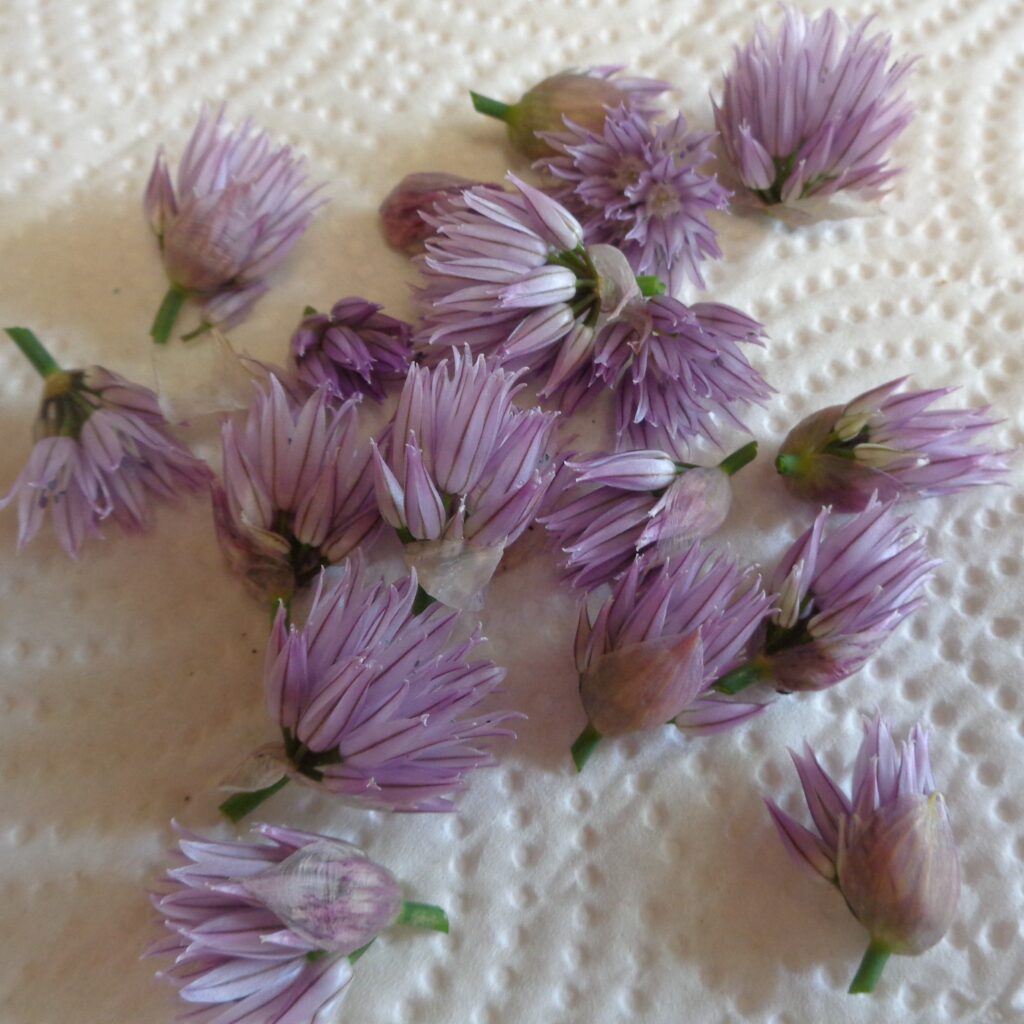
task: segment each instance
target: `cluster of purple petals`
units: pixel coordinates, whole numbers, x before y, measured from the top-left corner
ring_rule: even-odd
[[[509,712],[481,710],[480,705],[500,685],[505,673],[489,661],[468,660],[483,639],[477,633],[462,642],[454,637],[459,614],[436,603],[417,615],[412,612],[418,585],[414,573],[391,585],[370,582],[360,558],[347,561],[334,583],[319,583],[304,627],[289,626],[283,605],[279,611],[267,649],[264,680],[268,710],[283,732],[286,753],[299,777],[322,789],[365,806],[407,811],[445,811],[453,808],[452,796],[466,788],[469,771],[493,763],[485,745],[492,739],[514,735],[500,724],[515,716]]]
[[[159,974],[177,987],[180,996],[190,1007],[189,1019],[216,1024],[328,1024],[353,973],[344,944],[320,941],[309,931],[328,924],[333,932],[365,935],[368,916],[372,918],[369,939],[388,923],[389,908],[378,914],[382,902],[395,905],[387,890],[398,891],[389,875],[349,844],[326,836],[261,824],[254,829],[262,842],[213,841],[175,826],[180,838],[173,865],[152,900],[170,935],[150,948],[149,955],[173,955],[173,965]],[[278,904],[296,882],[288,865],[306,856],[326,853],[349,877],[335,878],[332,900],[308,898],[283,919]]]
[[[162,149],[158,153],[145,194],[144,210],[159,241],[167,274],[172,283],[201,299],[203,322],[226,329],[245,319],[254,303],[269,289],[265,278],[285,259],[324,201],[318,198],[319,186],[308,186],[303,162],[294,157],[289,147],[275,147],[266,133],[257,131],[248,119],[236,131],[225,130],[223,106],[213,115],[204,107],[180,162],[174,184]]]
[[[768,631],[763,654],[758,660],[766,666],[770,680],[781,690],[815,690],[829,687],[856,673],[901,622],[924,603],[923,589],[939,562],[929,559],[923,538],[907,519],[896,514],[893,505],[873,499],[861,513],[838,522],[828,509],[822,509],[812,526],[791,546],[775,571],[770,589],[780,595],[780,607]]]
[[[383,382],[402,378],[410,365],[412,328],[408,323],[381,313],[381,306],[359,298],[352,297],[339,300],[328,313],[312,312],[305,316],[290,340],[290,348],[297,378],[312,390],[325,385],[342,399],[364,393],[380,402],[385,398]]]
[[[259,388],[243,424],[227,420],[222,427],[223,482],[214,486],[213,505],[218,537],[232,567],[261,596],[286,596],[316,577],[322,565],[338,563],[372,535],[379,525],[369,464],[370,450],[359,438],[356,399],[337,405],[333,391],[324,384],[302,401],[292,401],[278,377],[271,375],[265,388]]]
[[[700,264],[707,258],[721,258],[721,252],[707,214],[728,208],[729,193],[713,177],[699,170],[712,159],[710,134],[690,132],[682,114],[666,124],[654,125],[647,114],[623,106],[609,112],[599,132],[568,121],[564,131],[543,136],[558,155],[538,161],[537,166],[558,182],[552,194],[580,219],[587,244],[603,243],[615,245],[624,253],[637,274],[658,276],[674,294],[686,279],[703,288]]]
[[[575,645],[576,670],[583,676],[598,669],[601,659],[623,650],[636,655],[644,648],[663,647],[666,642],[692,636],[696,641],[690,656],[699,658],[701,668],[689,692],[681,695],[675,724],[689,733],[709,733],[735,726],[761,711],[763,705],[724,700],[708,693],[717,678],[741,663],[749,641],[771,609],[772,602],[751,570],[741,569],[735,562],[697,542],[678,558],[645,573],[637,561],[619,579],[612,592],[592,616],[585,604],[581,610]]]
[[[468,351],[455,351],[435,368],[415,364],[410,368],[386,443],[374,449],[375,479],[380,510],[385,520],[417,541],[450,540],[478,547],[505,547],[529,526],[554,474],[545,461],[556,414],[516,408],[512,400],[521,387],[517,374],[502,370],[481,355],[474,360]]]
[[[738,411],[751,404],[763,404],[774,392],[742,351],[740,345],[763,345],[764,332],[761,324],[732,307],[715,303],[699,303],[688,306],[676,299],[662,295],[630,307],[627,314],[606,326],[595,341],[592,373],[594,382],[615,388],[616,430],[628,448],[651,447],[646,429],[651,426],[668,435],[685,439],[705,437],[719,444],[716,418],[746,431]]]
[[[61,373],[48,378],[39,431],[43,436],[34,445],[29,460],[6,496],[0,498],[0,509],[17,500],[19,524],[18,543],[21,548],[36,535],[48,513],[58,541],[70,557],[77,558],[82,543],[89,537],[101,537],[101,524],[109,519],[130,532],[142,531],[150,525],[152,499],[172,500],[184,492],[204,489],[212,478],[209,469],[171,435],[154,392],[99,366],[79,372]]]
[[[715,121],[726,155],[742,183],[765,203],[787,202],[813,195],[827,195],[847,188],[875,193],[900,170],[888,166],[888,151],[913,118],[913,106],[901,90],[914,60],[891,61],[890,37],[883,35],[869,36],[870,19],[850,27],[831,9],[812,21],[796,8],[786,7],[781,28],[775,33],[760,22],[750,43],[736,50],[734,66],[725,78],[722,101],[715,105]]]

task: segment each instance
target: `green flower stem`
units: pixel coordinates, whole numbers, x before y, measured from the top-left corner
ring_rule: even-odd
[[[412,607],[412,614],[419,614],[428,608],[432,604],[437,600],[425,590],[422,585],[418,585],[417,592]]]
[[[791,454],[779,454],[775,461],[775,466],[778,473],[785,476],[794,476],[799,475],[801,465],[803,460],[799,455]]]
[[[289,780],[289,776],[284,776],[271,785],[257,791],[235,793],[220,804],[219,809],[233,824],[239,821],[285,786]]]
[[[581,772],[602,737],[589,721],[586,726],[572,746],[571,752],[574,763],[578,772]]]
[[[44,378],[62,372],[61,368],[35,334],[31,330],[21,327],[11,327],[4,330],[40,375]]]
[[[469,91],[474,109],[480,113],[504,121],[508,122],[511,109],[510,105],[474,92]]]
[[[871,940],[848,990],[849,994],[865,994],[873,992],[879,980],[891,953],[884,945],[875,940]]]
[[[636,277],[636,282],[640,289],[642,296],[647,297],[660,296],[666,294],[668,288],[661,279],[653,275],[641,275]]]
[[[735,695],[751,685],[764,678],[765,673],[763,665],[756,658],[722,676],[712,688],[718,692],[730,695]]]
[[[756,458],[758,451],[758,444],[756,440],[740,448],[729,455],[719,464],[719,468],[729,475],[733,475]]]
[[[447,934],[449,930],[449,922],[446,912],[440,907],[430,904],[408,901],[404,901],[398,917],[394,923],[398,925],[404,925],[416,928],[432,930]]]
[[[167,292],[157,312],[150,330],[151,337],[157,344],[163,344],[168,341],[175,322],[187,297],[186,290],[177,285],[172,285]]]

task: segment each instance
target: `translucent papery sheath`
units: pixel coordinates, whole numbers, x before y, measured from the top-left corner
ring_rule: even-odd
[[[748,361],[740,345],[763,345],[763,326],[736,309],[721,304],[701,303],[688,306],[666,295],[631,304],[618,319],[605,326],[596,339],[593,361],[593,383],[616,389],[617,427],[624,448],[648,448],[645,427],[658,427],[662,433],[686,439],[703,437],[720,444],[716,419],[745,430],[739,411],[750,404],[763,404],[774,391]]]
[[[291,338],[290,348],[298,380],[313,390],[325,384],[342,399],[364,393],[380,402],[385,398],[384,382],[401,378],[407,371],[412,354],[411,345],[412,328],[410,324],[381,313],[382,306],[353,297],[339,300],[328,313],[308,312]]]
[[[530,525],[554,474],[545,457],[556,414],[516,408],[511,401],[518,390],[517,375],[498,369],[492,362],[457,351],[435,368],[411,366],[387,440],[374,450],[374,476],[381,515],[405,536],[407,560],[416,567],[425,590],[454,607],[463,607],[484,587],[497,565],[502,551]]]
[[[162,148],[158,153],[145,194],[144,211],[158,240],[168,277],[173,286],[164,307],[177,295],[177,306],[168,312],[167,334],[183,297],[193,294],[202,304],[202,322],[225,330],[245,319],[256,300],[269,288],[265,278],[285,259],[324,201],[318,198],[319,186],[309,187],[302,160],[296,159],[288,146],[277,147],[248,120],[234,131],[225,129],[223,106],[214,114],[204,107],[180,162],[174,184]]]
[[[337,581],[319,584],[304,627],[288,626],[284,609],[280,610],[268,645],[264,679],[268,710],[282,731],[282,762],[292,776],[360,805],[407,811],[451,811],[453,796],[467,787],[469,770],[492,764],[487,741],[514,735],[500,724],[515,716],[506,711],[482,711],[479,705],[497,689],[506,673],[490,662],[468,660],[482,639],[478,633],[463,642],[454,638],[458,613],[436,604],[414,615],[417,581],[414,573],[393,585],[370,583],[360,559],[347,561]]]
[[[695,543],[677,559],[645,573],[636,560],[594,615],[582,607],[576,638],[575,657],[581,680],[581,694],[591,727],[602,736],[660,725],[672,718],[682,730],[693,733],[717,732],[741,723],[762,710],[762,704],[732,702],[707,694],[716,677],[741,662],[747,643],[772,606],[757,577],[721,555]]]
[[[714,106],[716,124],[725,153],[741,183],[763,204],[787,203],[814,195],[829,195],[845,188],[874,194],[900,170],[888,165],[888,151],[913,118],[913,106],[901,90],[914,60],[891,62],[889,35],[869,35],[870,18],[850,27],[832,9],[811,20],[795,8],[784,7],[782,27],[774,33],[761,21],[746,47],[736,49],[734,65],[725,77],[722,101]]]
[[[789,549],[772,577],[771,589],[780,595],[780,608],[767,628],[758,656],[719,688],[731,693],[758,679],[768,681],[781,691],[818,690],[837,684],[859,670],[902,621],[924,603],[923,589],[939,562],[929,559],[921,535],[894,511],[893,504],[872,499],[862,513],[842,520],[823,508],[812,526]]]
[[[980,436],[996,424],[988,409],[933,409],[929,406],[957,389],[903,390],[909,378],[898,378],[862,394],[845,405],[828,407],[806,418],[791,431],[781,446],[776,465],[789,491],[803,500],[830,504],[839,511],[848,512],[863,510],[874,493],[883,501],[910,500],[949,494],[1004,480],[1009,452],[999,452],[978,442]]]
[[[711,134],[690,132],[682,114],[666,124],[654,125],[647,116],[623,106],[610,111],[598,131],[568,120],[563,130],[542,136],[558,155],[537,161],[536,166],[558,182],[552,193],[580,219],[587,244],[608,243],[622,250],[637,274],[656,276],[668,284],[670,294],[676,293],[686,279],[703,288],[700,265],[705,258],[721,258],[715,232],[708,221],[709,211],[727,209],[729,194],[713,177],[699,169],[714,158],[710,150]]]
[[[441,204],[428,219],[436,229],[419,261],[423,284],[417,291],[424,322],[417,339],[425,345],[463,347],[495,356],[500,365],[527,369],[535,375],[552,370],[547,386],[552,391],[586,354],[591,333],[606,319],[617,315],[628,298],[640,292],[624,255],[606,245],[593,252],[584,246],[582,228],[572,215],[549,196],[509,175],[517,193],[477,187]]]
[[[954,917],[960,886],[959,862],[944,802],[934,786],[925,731],[917,725],[898,750],[886,722],[879,716],[864,723],[864,737],[856,759],[850,798],[822,768],[813,750],[806,744],[804,756],[792,753],[814,829],[804,827],[771,800],[765,801],[784,847],[799,865],[837,885],[851,911],[869,931],[872,940],[850,992],[871,992],[890,953],[917,955],[937,943],[947,931]]]
[[[28,461],[8,493],[0,498],[0,509],[17,500],[19,526],[18,547],[23,547],[34,538],[48,515],[58,542],[69,556],[76,559],[85,539],[102,536],[101,524],[109,520],[130,532],[145,531],[151,524],[153,499],[166,501],[206,488],[212,476],[207,466],[171,435],[154,392],[99,366],[77,371],[54,370],[45,380],[43,401],[35,431],[37,438]]]
[[[271,373],[265,388],[260,388],[243,425],[228,421],[222,426],[224,484],[214,486],[214,511],[219,540],[232,566],[260,597],[285,597],[317,577],[322,566],[340,562],[379,527],[369,463],[370,449],[359,437],[355,399],[336,406],[331,388],[321,386],[300,404],[291,400],[280,380]]]
[[[335,1019],[334,1012],[352,975],[352,964],[377,935],[406,916],[401,893],[394,877],[351,844],[332,837],[267,825],[255,826],[258,842],[210,840],[175,826],[181,839],[164,882],[151,898],[171,935],[149,949],[149,955],[173,955],[174,965],[158,975],[174,984],[189,1007],[188,1018],[214,1024],[327,1024]],[[440,909],[430,908],[438,922],[429,926],[448,929]]]

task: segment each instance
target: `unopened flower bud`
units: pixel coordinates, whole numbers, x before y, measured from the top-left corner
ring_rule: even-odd
[[[838,862],[838,882],[845,899],[858,920],[866,927],[874,941],[893,954],[918,955],[938,943],[949,929],[955,913],[960,887],[960,872],[956,848],[942,795],[934,792],[929,795],[904,796],[861,819],[856,813],[847,823],[847,832],[840,844]]]
[[[617,736],[662,725],[673,718],[703,690],[703,648],[699,630],[680,637],[629,645],[601,655],[581,676],[580,685],[581,702],[591,724],[602,736]]]
[[[405,176],[392,190],[383,201],[379,209],[382,230],[387,244],[412,255],[422,250],[424,241],[434,232],[434,228],[421,214],[431,212],[436,204],[448,198],[459,194],[465,189],[483,183],[452,174],[441,172],[417,172]]]
[[[538,133],[563,131],[566,119],[584,128],[599,132],[603,129],[608,108],[616,108],[624,104],[643,113],[653,113],[651,99],[671,87],[666,83],[651,79],[638,78],[612,79],[620,68],[606,67],[581,71],[567,70],[547,78],[532,87],[514,104],[506,104],[472,92],[473,107],[479,112],[506,122],[510,142],[517,151],[532,159],[551,155],[555,151]]]

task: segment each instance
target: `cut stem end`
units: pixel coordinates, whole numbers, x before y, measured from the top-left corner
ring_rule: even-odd
[[[449,933],[449,920],[445,911],[441,908],[435,905],[410,901],[404,901],[395,924],[440,932],[445,934]]]
[[[572,746],[571,753],[577,772],[581,772],[602,737],[589,721],[586,726]]]
[[[510,105],[474,92],[469,91],[474,109],[478,112],[490,117],[507,122],[511,109]]]
[[[236,793],[229,797],[219,805],[219,809],[223,815],[235,824],[285,786],[289,780],[289,776],[283,776],[273,784],[260,790]]]
[[[5,333],[11,338],[34,368],[44,379],[62,371],[60,366],[32,331],[23,327],[5,328]]]
[[[719,464],[719,468],[729,475],[733,475],[756,458],[758,451],[758,444],[755,440],[731,453]]]
[[[880,978],[886,964],[891,954],[883,945],[872,940],[869,944],[858,969],[847,991],[851,994],[868,994],[873,992]]]
[[[150,332],[153,341],[159,344],[163,344],[167,342],[187,295],[186,291],[178,285],[172,285],[166,293],[154,319]]]

